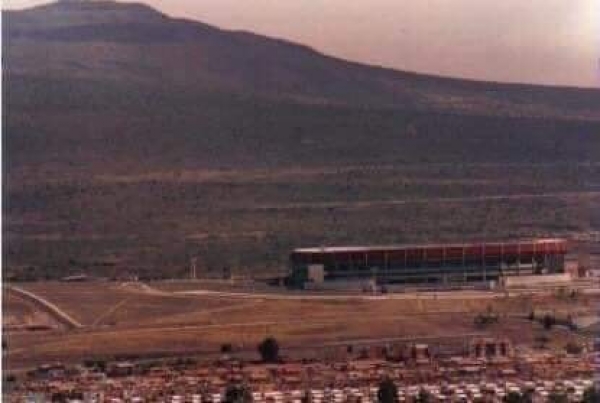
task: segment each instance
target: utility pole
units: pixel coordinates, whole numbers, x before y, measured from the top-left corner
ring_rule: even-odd
[[[197,257],[193,257],[191,258],[190,273],[190,280],[196,280],[197,278],[196,263],[197,265]]]

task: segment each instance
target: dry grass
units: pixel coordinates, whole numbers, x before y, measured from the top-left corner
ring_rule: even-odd
[[[14,351],[8,356],[8,368],[15,368],[54,360],[77,361],[91,356],[102,357],[111,357],[118,355],[196,354],[203,356],[218,353],[221,343],[230,343],[244,349],[255,351],[255,347],[266,335],[273,335],[279,340],[285,355],[286,347],[318,347],[330,342],[346,342],[351,344],[353,340],[398,337],[443,337],[478,332],[473,326],[471,317],[467,315],[446,314],[417,317],[380,318],[365,318],[359,319],[343,318],[326,321],[301,320],[277,324],[252,324],[225,326],[184,326],[96,331],[70,334],[57,334],[24,342],[16,341],[13,345]],[[532,344],[535,337],[540,331],[539,326],[518,319],[506,318],[500,324],[485,331],[491,334],[508,337],[520,344]],[[571,336],[566,330],[556,329],[548,333],[556,347],[564,346]]]
[[[16,365],[31,362],[42,362],[53,359],[81,359],[91,354],[98,356],[111,356],[117,354],[147,354],[159,352],[184,353],[188,351],[216,353],[221,343],[231,343],[244,346],[253,350],[259,341],[267,335],[274,335],[285,346],[299,345],[308,346],[317,346],[327,342],[366,338],[412,336],[445,336],[448,332],[463,333],[473,331],[470,319],[453,316],[447,316],[415,321],[410,318],[385,319],[376,319],[365,318],[361,320],[345,319],[323,321],[303,320],[277,324],[250,323],[227,326],[183,326],[152,328],[109,330],[78,333],[49,335],[42,340],[28,341],[27,346],[23,345],[16,341],[10,362]]]
[[[76,283],[47,282],[26,284],[23,288],[43,297],[56,305],[85,325],[94,325],[107,324],[123,326],[137,326],[147,322],[152,322],[159,318],[165,318],[171,315],[183,315],[223,306],[233,302],[227,300],[202,297],[166,295],[150,293],[136,287],[106,282]]]
[[[50,300],[70,311],[88,324],[98,320],[104,311],[105,316],[98,324],[116,323],[116,326],[91,326],[79,331],[29,334],[24,337],[9,337],[10,352],[7,358],[8,368],[17,368],[54,360],[78,361],[90,356],[107,357],[126,354],[147,355],[174,354],[217,354],[222,343],[229,343],[254,352],[257,343],[267,335],[276,336],[284,348],[294,346],[301,348],[319,346],[329,342],[396,337],[442,337],[483,331],[495,335],[507,336],[519,344],[531,345],[541,329],[540,325],[523,319],[531,309],[550,308],[565,311],[572,309],[592,308],[599,302],[590,298],[572,301],[550,297],[535,297],[499,298],[487,301],[463,299],[449,300],[410,300],[305,300],[246,298],[242,299],[150,293],[109,283],[82,284],[47,283],[32,285],[28,289],[43,293]],[[500,324],[479,330],[473,324],[473,317],[489,307],[501,315]],[[561,347],[574,336],[566,330],[556,329],[551,332],[551,346]]]

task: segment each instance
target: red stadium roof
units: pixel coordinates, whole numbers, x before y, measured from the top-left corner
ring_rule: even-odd
[[[539,239],[523,240],[500,242],[480,242],[462,243],[440,244],[415,244],[393,245],[361,246],[337,246],[321,247],[299,248],[294,250],[292,254],[319,254],[356,253],[381,252],[387,251],[422,250],[446,249],[459,248],[488,248],[512,246],[517,247],[523,246],[534,248],[541,252],[546,248],[551,249],[547,252],[554,252],[565,253],[567,240],[559,238],[548,238],[546,239]]]

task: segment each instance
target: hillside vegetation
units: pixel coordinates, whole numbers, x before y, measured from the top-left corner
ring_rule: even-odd
[[[27,277],[53,276],[82,271],[108,275],[132,271],[150,276],[182,276],[192,256],[198,256],[201,267],[216,276],[225,266],[242,273],[285,269],[289,248],[319,244],[411,242],[555,235],[592,238],[599,228],[600,90],[499,84],[427,76],[362,65],[325,56],[305,46],[243,32],[226,31],[198,22],[171,18],[141,4],[65,1],[20,11],[3,11],[3,92],[5,256],[9,273]]]

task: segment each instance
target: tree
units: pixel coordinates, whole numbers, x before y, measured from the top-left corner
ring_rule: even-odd
[[[578,355],[582,353],[583,349],[583,347],[579,344],[573,341],[571,341],[567,343],[565,347],[565,351],[569,354],[574,355]]]
[[[543,334],[539,334],[535,336],[536,347],[542,349],[546,348],[547,345],[550,340],[550,339],[547,335]]]
[[[531,396],[531,392],[524,393],[522,394],[518,392],[510,392],[501,400],[505,403],[531,403],[533,400]]]
[[[62,402],[66,402],[68,398],[66,393],[61,391],[62,392],[56,392],[52,393],[51,398],[51,402],[58,402],[56,403]]]
[[[310,403],[313,401],[312,394],[310,390],[306,390],[303,395],[301,399],[301,403]]]
[[[543,318],[543,326],[545,330],[549,330],[554,326],[555,322],[555,318],[549,314],[546,314]]]
[[[531,393],[526,393],[522,394],[517,392],[512,391],[514,392],[510,392],[504,397],[503,402],[508,403],[530,403],[532,402],[532,398]]]
[[[386,378],[380,382],[377,394],[379,403],[394,403],[398,402],[398,391],[397,387],[393,381],[390,378]]]
[[[279,361],[279,347],[278,343],[274,337],[268,337],[262,341],[258,346],[258,350],[260,354],[263,361],[267,363],[275,363]]]
[[[481,328],[486,327],[493,324],[498,323],[499,319],[498,314],[494,312],[492,305],[488,305],[486,312],[477,314],[474,319],[474,326]]]
[[[568,403],[568,398],[565,394],[553,393],[548,396],[548,403]]]
[[[249,403],[253,401],[252,395],[250,391],[246,386],[242,385],[229,385],[225,391],[224,402],[227,403]]]
[[[416,398],[415,402],[418,403],[429,403],[433,401],[433,396],[426,390],[422,388],[421,388]]]
[[[520,399],[522,398],[520,393],[516,392],[512,391],[514,392],[510,392],[503,398],[504,403],[521,403],[522,400]]]
[[[583,397],[582,403],[593,403],[600,402],[600,391],[594,387],[593,386],[585,390]]]

